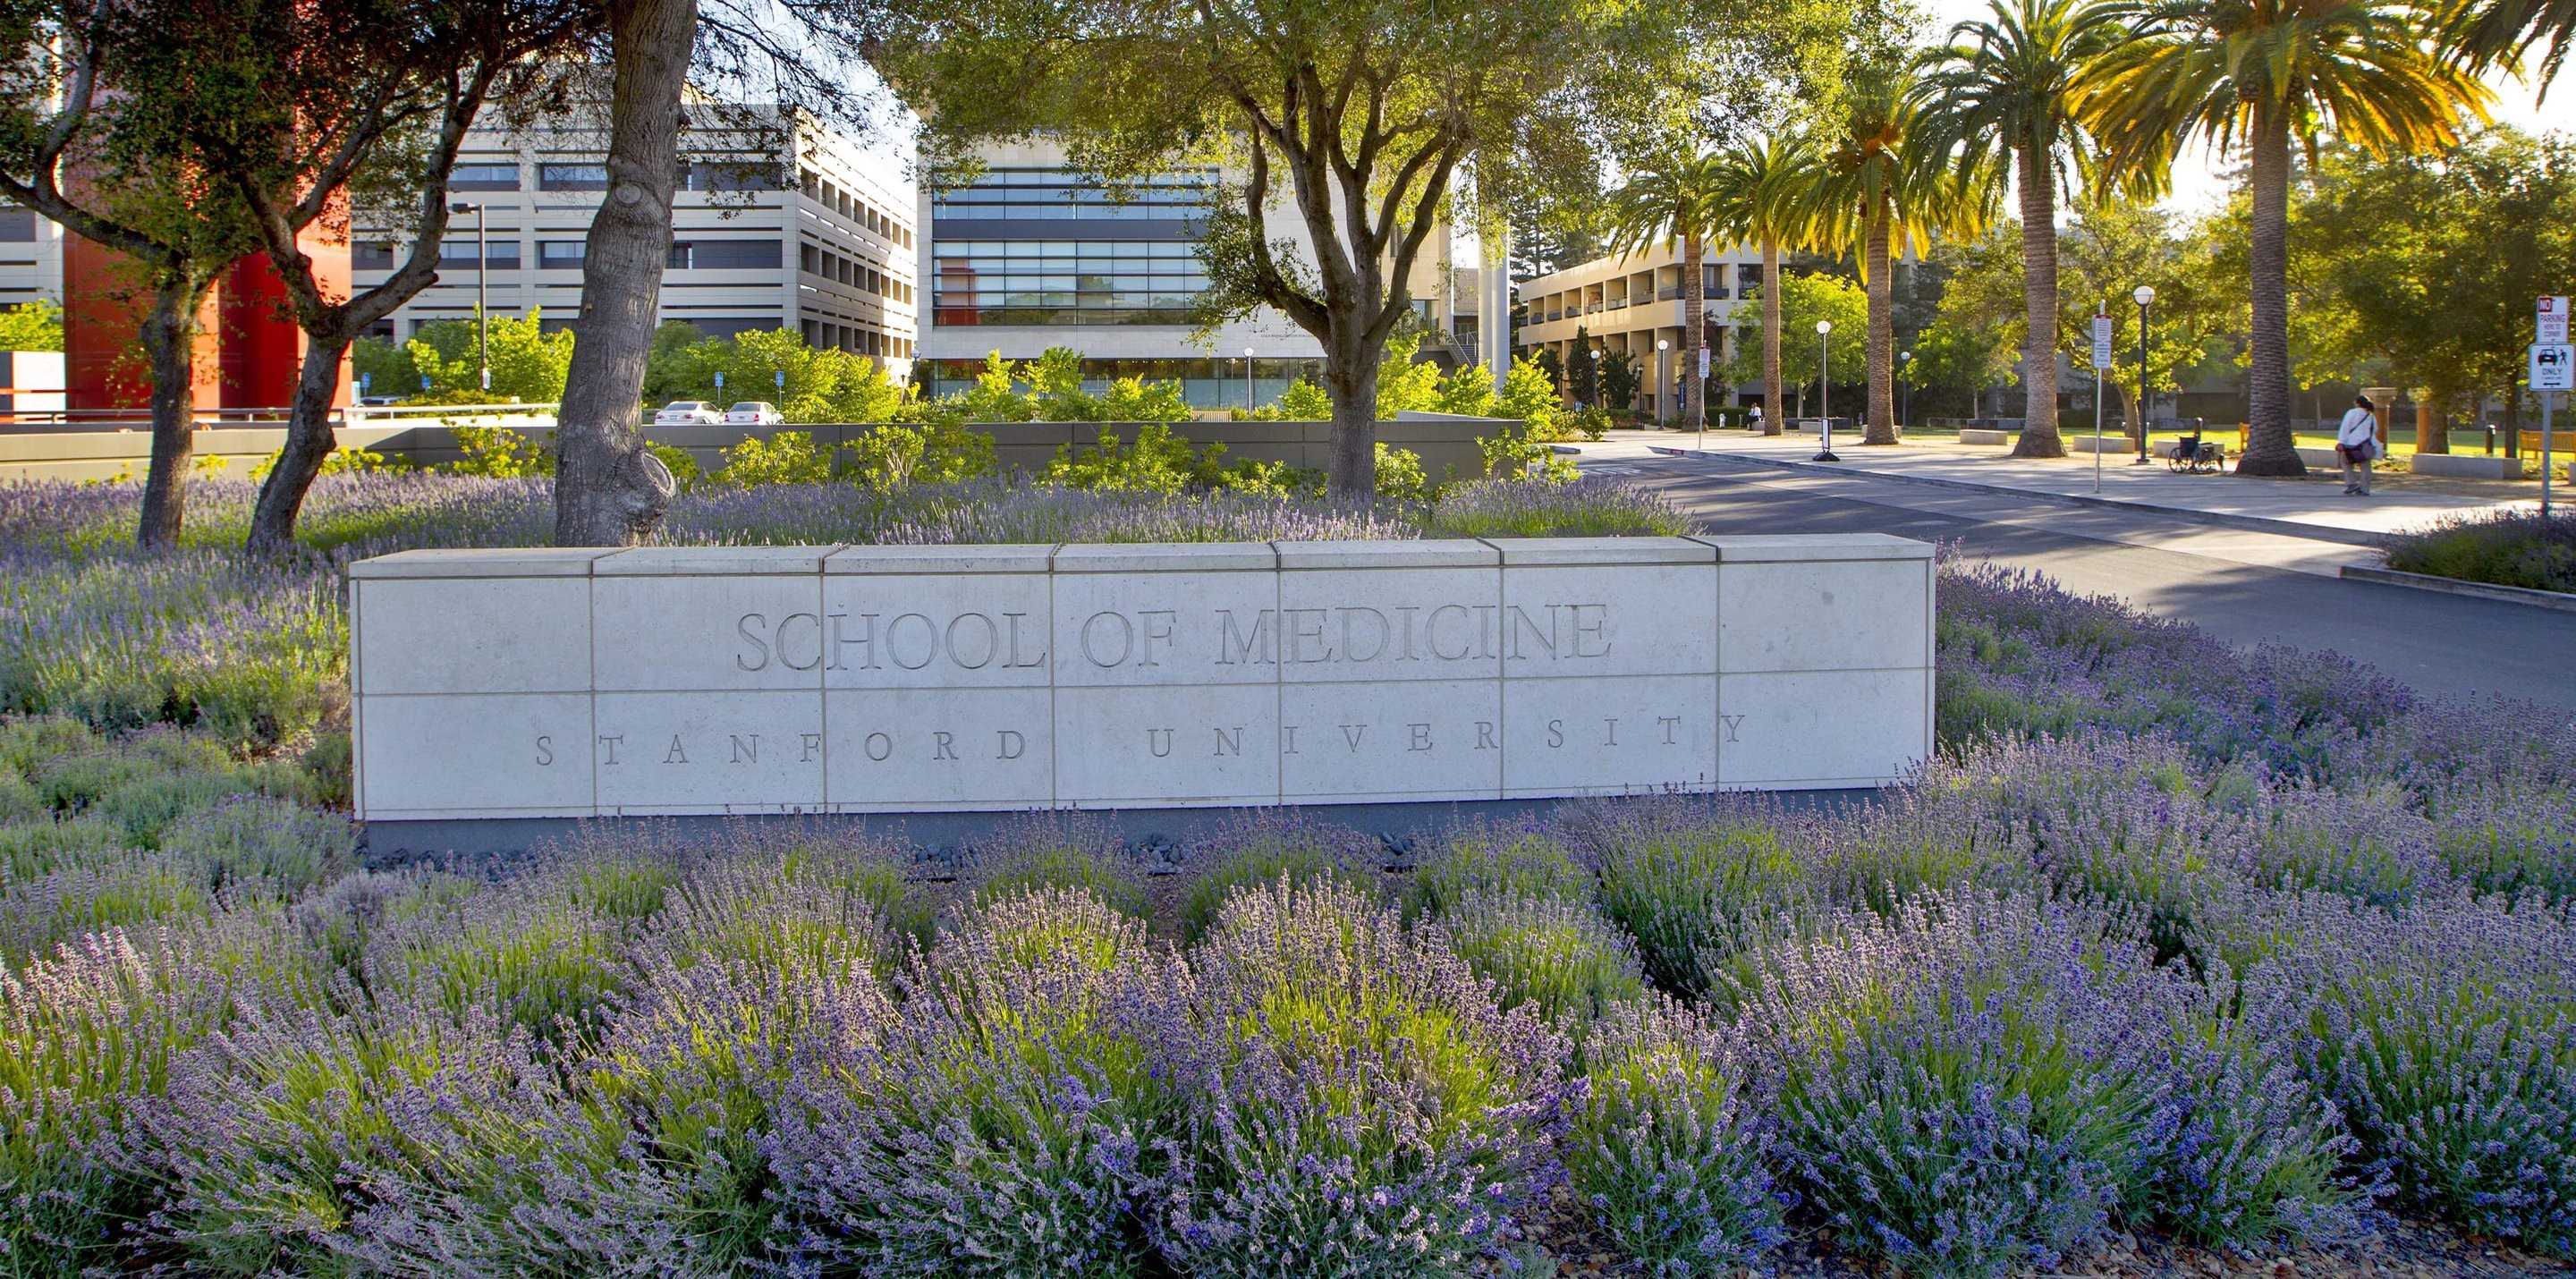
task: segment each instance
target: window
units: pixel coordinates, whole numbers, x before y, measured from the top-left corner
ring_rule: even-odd
[[[608,175],[604,164],[547,163],[539,165],[539,185],[541,190],[556,191],[602,191],[608,188]]]
[[[567,241],[540,241],[538,248],[540,269],[579,269],[584,263],[586,256],[586,242],[577,240]]]
[[[698,243],[697,265],[702,268],[773,271],[780,270],[784,257],[784,246],[777,240],[732,239]]]
[[[806,273],[820,274],[821,251],[815,246],[810,244],[800,245],[799,256],[800,270]]]
[[[666,269],[690,269],[694,264],[694,245],[688,242],[676,242],[669,248],[666,258]]]
[[[938,325],[1192,325],[1199,297],[1209,286],[1202,267],[1187,242],[1064,241],[956,242],[936,246],[930,305]]]
[[[452,236],[441,243],[439,264],[442,269],[473,268],[476,264],[477,241],[473,236]],[[489,245],[489,255],[484,265],[490,269],[516,269],[520,264],[520,246],[516,240],[494,240]]]
[[[774,163],[755,157],[739,157],[721,160],[685,163],[681,166],[677,183],[679,189],[697,191],[762,191],[779,189],[781,176]]]
[[[1189,219],[1202,216],[1210,186],[1217,180],[1214,169],[1186,169],[1112,187],[1062,169],[992,169],[974,184],[934,195],[932,203],[934,218],[1009,219],[1042,219],[1127,217]]]
[[[32,243],[39,237],[34,210],[20,208],[0,209],[0,242],[21,243]]]
[[[351,265],[354,270],[394,270],[394,245],[389,242],[354,242],[351,247]]]
[[[516,191],[521,189],[521,175],[517,163],[458,163],[451,168],[448,187],[452,191]]]

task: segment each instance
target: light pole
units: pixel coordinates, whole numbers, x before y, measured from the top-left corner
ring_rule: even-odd
[[[1657,339],[1656,350],[1658,354],[1657,371],[1660,376],[1664,362],[1664,355],[1670,349],[1669,342],[1663,339]],[[1667,421],[1665,398],[1659,394],[1658,417],[1659,430]],[[1673,384],[1677,389],[1681,383],[1677,377]]]
[[[1246,348],[1243,353],[1245,365],[1247,401],[1246,405],[1247,415],[1252,410],[1255,404],[1254,377],[1253,364],[1254,352],[1253,348]]]
[[[1909,386],[1910,351],[1899,353],[1897,359],[1897,374],[1900,397],[1898,420],[1898,428],[1901,434],[1908,424],[1907,406]]]
[[[487,277],[488,273],[488,221],[486,205],[459,201],[450,204],[451,213],[475,213],[478,225],[477,293],[477,329],[480,390],[488,401],[491,388],[491,374],[488,355]]]
[[[2149,344],[2148,328],[2151,305],[2156,295],[2152,286],[2140,285],[2132,293],[2140,312],[2140,361],[2137,402],[2140,419],[2138,452],[2131,465],[2142,466],[2149,464],[2148,439],[2150,431],[2148,412]]]
[[[1820,338],[1820,407],[1822,413],[1821,451],[1810,460],[1826,462],[1838,462],[1839,458],[1831,450],[1830,371],[1829,335],[1832,327],[1830,320],[1818,320],[1815,329]]]
[[[1592,379],[1594,383],[1595,396],[1594,407],[1601,408],[1606,412],[1606,391],[1602,384],[1600,369],[1600,364],[1606,348],[1594,347],[1590,352],[1590,357],[1593,362],[1593,370]]]

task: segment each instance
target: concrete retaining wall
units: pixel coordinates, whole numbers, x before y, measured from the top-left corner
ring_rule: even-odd
[[[0,479],[97,480],[144,473],[151,453],[148,429],[117,431],[53,431],[0,435]],[[1330,422],[1228,422],[1173,423],[1172,428],[1197,446],[1225,443],[1225,461],[1250,459],[1324,470],[1329,460]],[[1388,446],[1417,453],[1432,480],[1481,475],[1482,458],[1476,441],[1517,424],[1491,419],[1442,417],[1379,423],[1378,438]],[[1001,423],[975,427],[995,438],[998,464],[1025,471],[1043,470],[1062,445],[1095,445],[1104,429],[1131,443],[1139,427],[1132,423]],[[770,438],[782,430],[808,431],[822,444],[838,447],[874,429],[869,425],[827,424],[783,427],[647,426],[646,435],[653,442],[685,449],[707,469],[720,467],[724,450],[750,437]],[[463,457],[452,430],[438,425],[340,427],[340,444],[397,456],[422,466],[451,463]],[[283,447],[284,430],[280,428],[209,428],[196,431],[196,454],[224,458],[231,474],[245,475]],[[549,443],[554,432],[550,422],[533,419],[502,424]]]
[[[850,813],[1498,800],[1683,790],[1850,788],[1893,781],[1932,749],[1932,560],[1928,544],[1878,535],[1159,545],[790,547],[413,551],[351,568],[358,815],[397,820],[760,813]]]

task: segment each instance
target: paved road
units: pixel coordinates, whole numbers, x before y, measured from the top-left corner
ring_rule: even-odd
[[[1895,481],[1796,476],[1692,459],[1622,456],[1589,464],[1667,492],[1715,532],[1885,532],[1958,544],[1967,552],[2048,572],[2072,591],[2118,596],[2143,609],[2195,623],[2222,641],[2241,646],[2267,642],[2338,652],[2377,667],[2423,692],[2459,696],[2501,695],[2576,711],[2576,615],[2324,576],[2318,565],[2352,557],[2352,549],[2281,538],[2211,547],[2230,557],[2163,549],[2158,543],[2193,544],[2207,529],[2152,517],[2137,517],[1999,498],[1967,502]]]

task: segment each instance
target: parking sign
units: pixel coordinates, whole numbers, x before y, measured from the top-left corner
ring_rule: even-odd
[[[2106,314],[2097,314],[2092,320],[2092,367],[2097,370],[2107,370],[2113,367],[2112,347],[2113,335],[2113,320]]]
[[[2536,310],[2536,344],[2543,346],[2563,346],[2569,344],[2569,325],[2570,299],[2565,296],[2543,296],[2538,299]]]
[[[2560,343],[2533,346],[2530,351],[2529,388],[2535,391],[2553,391],[2576,390],[2576,346]]]

